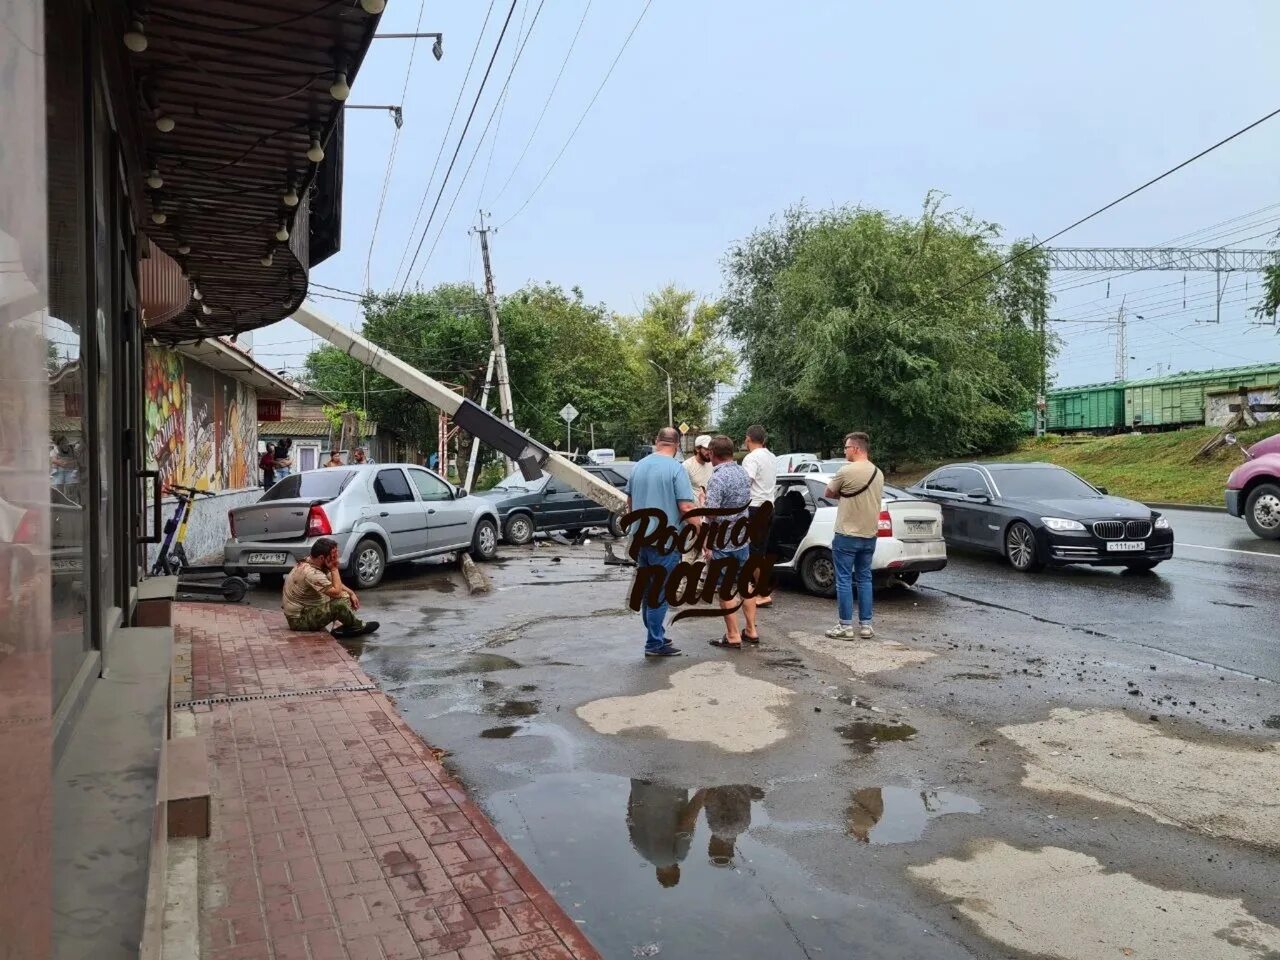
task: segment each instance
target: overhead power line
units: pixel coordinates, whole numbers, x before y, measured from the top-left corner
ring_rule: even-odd
[[[557,89],[574,49],[592,4],[592,0],[588,0],[585,7],[574,35],[538,117],[520,154],[507,177],[500,188],[495,199],[500,199],[511,182],[517,170],[524,159],[539,129]]]
[[[996,273],[1069,232],[1088,222],[1207,155],[1280,114],[1279,107],[1249,124],[1145,182],[1045,238],[1036,242],[992,267],[969,278],[934,298],[927,306],[932,305]]]
[[[565,142],[533,190],[511,216],[506,219],[501,226],[504,227],[517,217],[528,205],[537,194],[567,150],[608,81],[652,4],[653,0],[647,0],[605,75]]]
[[[450,176],[461,150],[472,121],[474,117],[511,20],[519,0],[512,0],[509,10],[482,79],[448,167],[443,175],[437,195],[426,223],[423,228],[400,290],[402,294],[412,274],[422,247],[442,198]]]
[[[417,277],[420,278],[432,258],[482,147],[490,127],[502,104],[507,93],[510,82],[546,0],[540,0],[538,7],[535,11],[529,29],[517,51],[498,97],[494,103],[484,129],[476,142],[475,148],[459,181],[443,220],[424,261],[418,271]]]
[[[409,233],[411,239],[417,229],[446,145],[480,47],[496,0],[490,0],[487,10],[454,104],[427,182],[424,187],[417,211]],[[403,267],[409,250],[407,245],[403,251],[393,278],[393,286]]]
[[[401,131],[401,124],[397,123],[394,127],[393,136],[369,245],[365,266],[364,283],[366,289],[371,289],[371,265],[381,218],[393,173]],[[426,3],[425,0],[419,0],[419,10],[413,31],[415,35],[412,43],[401,96],[399,103],[403,106],[406,100],[418,43],[417,33],[419,32]]]

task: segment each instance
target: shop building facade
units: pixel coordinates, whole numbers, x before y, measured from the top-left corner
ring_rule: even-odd
[[[163,901],[164,776],[172,629],[137,626],[139,606],[148,595],[147,560],[162,522],[164,476],[198,479],[208,470],[221,494],[251,496],[256,485],[256,401],[267,392],[288,400],[289,385],[251,365],[236,371],[234,337],[288,316],[306,297],[308,271],[339,247],[343,104],[330,93],[339,76],[353,83],[379,20],[359,4],[149,1],[145,5],[58,0],[3,0],[0,4],[0,478],[0,548],[5,616],[0,621],[0,832],[7,867],[0,876],[0,959],[154,957],[158,897]],[[189,433],[180,454],[170,440],[178,429]]]

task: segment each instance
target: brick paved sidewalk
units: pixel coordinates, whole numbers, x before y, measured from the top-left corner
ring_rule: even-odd
[[[598,960],[598,953],[380,692],[351,690],[371,681],[328,635],[288,632],[281,615],[237,605],[182,604],[175,613],[179,646],[190,643],[190,676],[175,677],[175,690],[189,690],[200,732],[209,739],[214,826],[202,868],[202,955],[211,960],[484,960]],[[264,694],[273,698],[227,702],[227,698]]]

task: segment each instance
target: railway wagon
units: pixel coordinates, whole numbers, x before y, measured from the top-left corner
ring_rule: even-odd
[[[1049,390],[1046,400],[1046,430],[1057,433],[1082,432],[1105,433],[1123,428],[1125,411],[1124,402],[1125,391],[1123,383],[1109,382]]]
[[[1241,387],[1261,387],[1274,385],[1280,381],[1280,362],[1179,374],[1149,379],[1128,381],[1124,387],[1123,425],[1144,430],[1174,429],[1178,427],[1203,424],[1205,420],[1205,391],[1231,390]]]

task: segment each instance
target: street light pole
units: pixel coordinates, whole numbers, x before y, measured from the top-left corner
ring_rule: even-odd
[[[668,426],[674,426],[672,395],[672,383],[670,374],[663,368],[651,359],[649,359],[649,363],[656,369],[666,377],[667,385],[668,413]]]

